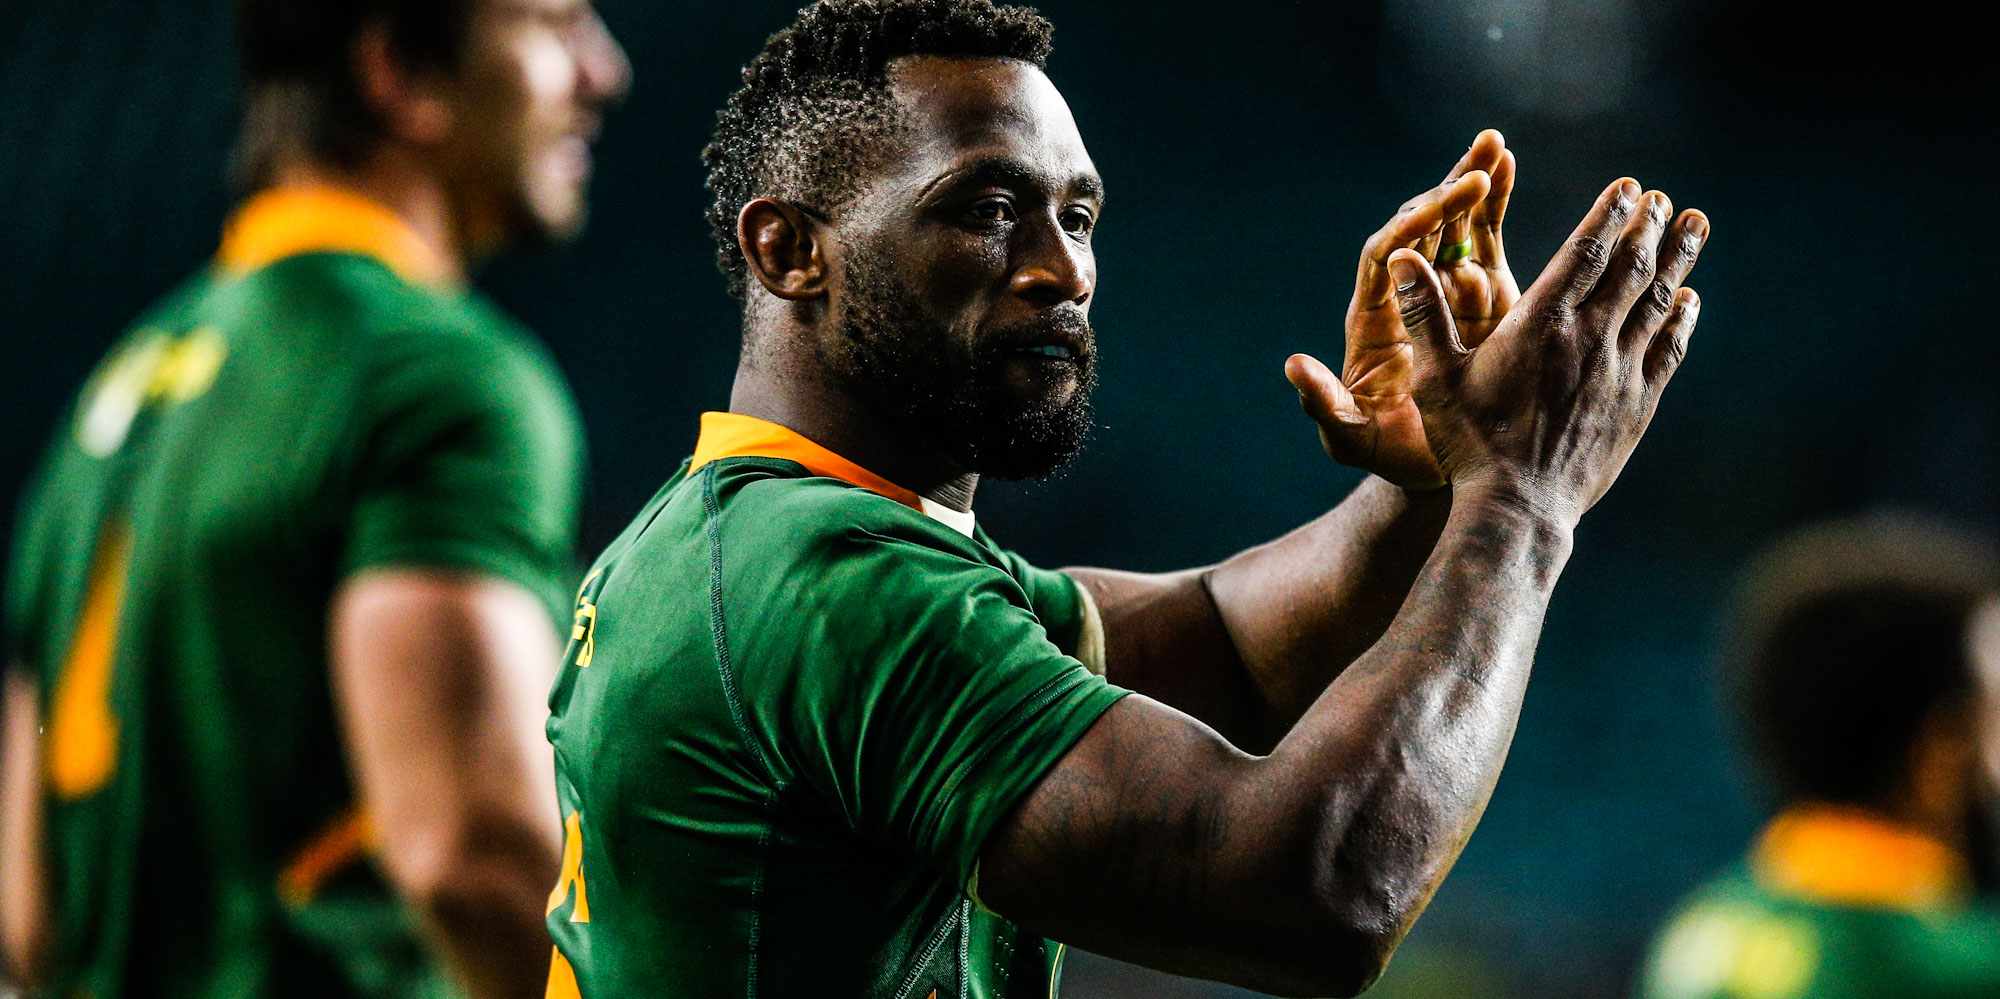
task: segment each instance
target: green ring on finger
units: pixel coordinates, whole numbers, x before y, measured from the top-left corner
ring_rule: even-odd
[[[1435,262],[1439,264],[1452,263],[1470,257],[1473,252],[1473,244],[1470,238],[1462,241],[1440,247]]]

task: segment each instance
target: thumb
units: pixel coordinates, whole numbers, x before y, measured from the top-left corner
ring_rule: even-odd
[[[1358,426],[1367,422],[1348,389],[1326,365],[1310,355],[1294,354],[1285,362],[1285,375],[1299,393],[1301,406],[1308,416],[1323,426],[1338,424]]]
[[[1398,312],[1403,326],[1411,341],[1416,380],[1420,384],[1436,380],[1464,359],[1469,354],[1458,338],[1438,276],[1421,254],[1405,249],[1393,253],[1388,261]]]

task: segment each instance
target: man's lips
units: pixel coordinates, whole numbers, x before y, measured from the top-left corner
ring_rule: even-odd
[[[1092,334],[1087,322],[1078,317],[1030,323],[1007,331],[1000,338],[996,348],[1007,356],[1038,361],[1056,361],[1080,363],[1091,358],[1094,353]]]

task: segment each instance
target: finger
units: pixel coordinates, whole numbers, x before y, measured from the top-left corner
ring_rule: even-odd
[[[1469,227],[1475,254],[1479,261],[1489,267],[1497,268],[1506,266],[1501,230],[1516,174],[1517,165],[1514,153],[1507,149],[1490,176],[1489,194],[1470,212]]]
[[[1466,357],[1467,352],[1459,340],[1447,306],[1439,278],[1428,262],[1413,250],[1405,249],[1393,253],[1389,262],[1399,316],[1412,345],[1415,382],[1419,387],[1436,382]]]
[[[1585,302],[1585,307],[1601,309],[1616,319],[1611,328],[1619,330],[1641,294],[1652,282],[1656,273],[1661,241],[1673,212],[1671,201],[1663,192],[1649,191],[1642,196],[1637,210],[1621,232],[1608,265]]]
[[[1458,179],[1444,195],[1441,208],[1442,226],[1435,241],[1438,245],[1453,245],[1464,242],[1468,237],[1468,217],[1491,191],[1491,176],[1486,170],[1473,170]],[[1435,245],[1425,257],[1435,260]]]
[[[1579,303],[1591,292],[1609,261],[1615,235],[1632,215],[1641,193],[1639,185],[1630,178],[1621,178],[1604,191],[1530,290],[1530,295],[1543,294],[1552,296],[1559,302],[1573,306]]]
[[[1699,295],[1691,288],[1682,288],[1677,294],[1665,324],[1653,337],[1648,347],[1643,366],[1643,372],[1647,383],[1657,391],[1675,372],[1686,355],[1688,344],[1698,320],[1701,305]]]
[[[1482,171],[1474,171],[1419,197],[1373,235],[1364,246],[1356,281],[1355,306],[1361,310],[1379,308],[1388,304],[1391,297],[1386,268],[1387,258],[1396,250],[1419,245],[1438,232],[1448,217],[1464,215],[1483,198],[1490,185],[1490,177]],[[1436,253],[1434,244],[1427,255]]]
[[[1448,184],[1475,170],[1491,174],[1497,167],[1505,151],[1505,138],[1498,130],[1489,128],[1481,131],[1459,160],[1445,177],[1443,183]]]
[[[1298,392],[1302,409],[1317,423],[1323,426],[1347,425],[1352,426],[1366,425],[1367,419],[1356,404],[1350,391],[1326,365],[1310,355],[1294,353],[1285,363],[1285,376]]]
[[[1498,130],[1488,128],[1481,131],[1466,152],[1445,177],[1444,185],[1449,185],[1460,178],[1476,172],[1484,172],[1490,177],[1507,155],[1504,138]],[[1443,230],[1438,237],[1419,249],[1429,259],[1435,261],[1439,246],[1450,246],[1465,243],[1469,238],[1469,222],[1464,215],[1447,213]],[[1479,202],[1475,202],[1470,208],[1476,209]]]
[[[1694,265],[1707,236],[1709,223],[1703,213],[1691,209],[1681,214],[1662,242],[1655,276],[1628,316],[1620,341],[1629,346],[1650,342],[1672,309],[1683,281]]]

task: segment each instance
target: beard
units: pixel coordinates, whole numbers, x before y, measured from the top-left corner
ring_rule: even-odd
[[[1005,481],[1043,478],[1066,465],[1080,453],[1092,426],[1090,397],[1095,381],[1095,335],[1080,309],[1067,308],[989,331],[971,343],[952,337],[949,325],[928,314],[909,292],[892,279],[894,265],[863,252],[851,258],[840,338],[828,350],[835,356],[823,358],[864,401],[968,471]],[[1068,375],[1075,383],[1069,393],[1023,391],[1013,371],[1024,362],[1036,368],[1031,384]],[[1018,349],[1061,342],[1075,344],[1073,357],[1030,361]]]

